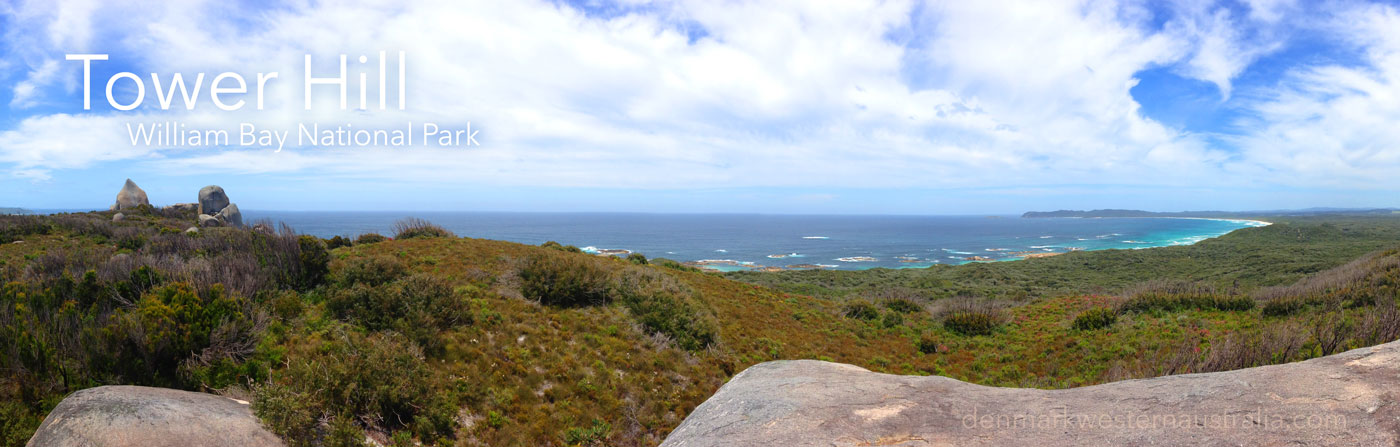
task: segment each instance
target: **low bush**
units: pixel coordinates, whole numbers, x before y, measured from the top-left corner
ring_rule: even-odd
[[[387,239],[386,237],[376,233],[367,233],[359,235],[354,242],[356,245],[365,244],[371,244],[386,241]]]
[[[544,248],[547,248],[560,251],[574,253],[583,253],[583,251],[577,247],[573,245],[563,245],[557,242],[553,241],[548,241],[540,245]]]
[[[326,240],[326,246],[327,250],[334,250],[338,248],[352,246],[353,244],[351,240],[342,236],[338,235]]]
[[[881,318],[881,325],[887,328],[892,328],[904,325],[904,319],[902,313],[891,311],[883,314]]]
[[[683,349],[694,351],[702,350],[716,343],[718,336],[717,324],[711,311],[703,305],[697,292],[667,274],[648,268],[628,268],[619,273],[615,286],[617,298],[646,330],[666,335]]]
[[[410,217],[400,220],[394,224],[395,239],[399,240],[417,238],[448,237],[454,237],[456,235],[442,227],[423,219]]]
[[[394,333],[375,333],[363,335],[351,330],[340,329],[313,349],[298,353],[287,365],[275,382],[256,387],[252,410],[273,430],[294,446],[321,445],[331,440],[325,438],[334,433],[346,433],[358,426],[347,426],[345,420],[387,430],[410,429],[425,444],[433,444],[451,437],[455,426],[456,404],[450,393],[442,393],[444,378],[430,369],[418,347]]]
[[[655,258],[649,261],[652,265],[656,265],[670,269],[691,272],[701,272],[701,269],[686,265],[677,261],[665,258]]]
[[[627,261],[633,264],[642,265],[647,265],[648,263],[646,256],[640,253],[630,253],[626,258]]]
[[[396,280],[404,276],[407,270],[407,266],[397,258],[379,255],[381,256],[359,256],[332,265],[333,270],[332,277],[335,283],[344,287],[348,287],[357,284],[364,284],[370,286],[376,286]]]
[[[934,354],[940,351],[940,345],[938,341],[927,334],[923,334],[916,343],[916,347],[918,351],[924,354]]]
[[[1293,315],[1304,307],[1303,299],[1286,296],[1280,297],[1266,301],[1261,308],[1261,312],[1264,316],[1277,317]]]
[[[546,305],[570,307],[607,304],[610,300],[611,279],[609,272],[600,265],[600,260],[595,257],[558,253],[556,254],[537,254],[527,259],[519,272],[522,296]]]
[[[923,307],[917,303],[910,299],[904,298],[893,298],[883,301],[884,306],[893,311],[904,313],[914,313],[923,311]]]
[[[1243,311],[1253,309],[1256,301],[1248,296],[1222,293],[1210,285],[1189,281],[1153,281],[1140,284],[1125,292],[1126,299],[1117,307],[1120,312],[1146,312],[1157,310],[1172,312],[1190,309],[1233,311]]]
[[[374,286],[358,283],[348,288],[336,291],[326,303],[327,309],[340,318],[358,323],[373,331],[394,330],[409,337],[420,345],[425,351],[435,354],[440,352],[442,341],[437,335],[440,331],[471,322],[471,312],[468,298],[455,292],[450,284],[444,280],[425,274],[414,274],[383,285]]]
[[[33,235],[42,235],[47,234],[52,230],[52,226],[47,220],[40,216],[6,215],[0,215],[0,244],[11,243],[17,240],[21,240],[25,237]]]
[[[1072,327],[1077,330],[1085,330],[1083,331],[1102,329],[1113,325],[1117,319],[1117,311],[1106,307],[1095,307],[1082,312],[1076,316],[1073,322]]]
[[[866,320],[876,320],[879,316],[879,312],[877,308],[869,302],[861,300],[857,300],[846,303],[842,308],[842,313],[845,317]]]
[[[298,290],[309,290],[323,283],[328,272],[328,267],[330,256],[326,246],[322,240],[313,236],[303,235],[298,237],[300,269],[298,270],[296,279],[293,283]]]
[[[968,336],[989,335],[1001,324],[997,316],[989,312],[971,311],[961,311],[952,313],[945,317],[943,324],[946,329],[959,334]]]

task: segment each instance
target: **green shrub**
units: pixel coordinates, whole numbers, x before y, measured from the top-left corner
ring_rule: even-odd
[[[633,264],[640,265],[647,265],[648,263],[646,256],[640,253],[630,253],[626,258],[627,261]]]
[[[329,252],[321,239],[307,235],[300,235],[298,239],[300,268],[298,277],[293,283],[298,290],[309,290],[323,283],[329,270],[328,266],[330,259]]]
[[[422,219],[409,217],[396,222],[394,226],[395,238],[399,240],[416,238],[451,237],[456,237],[453,233],[442,227]]]
[[[117,320],[118,327],[108,329],[115,334],[124,334],[139,347],[131,351],[118,351],[112,365],[126,370],[124,376],[149,380],[153,378],[170,383],[177,383],[176,374],[186,360],[210,347],[215,329],[242,335],[236,339],[220,336],[225,341],[235,343],[239,340],[253,338],[251,323],[243,313],[243,302],[224,295],[222,287],[216,286],[202,293],[196,291],[188,283],[174,283],[156,289],[140,298],[131,312]]]
[[[1304,307],[1304,303],[1302,299],[1287,297],[1282,297],[1267,301],[1262,307],[1261,312],[1264,316],[1286,316],[1295,314]]]
[[[290,320],[295,318],[301,314],[305,307],[300,295],[293,291],[286,291],[275,295],[270,301],[272,313],[283,320]]]
[[[869,302],[861,300],[847,302],[843,307],[842,312],[846,317],[870,321],[879,318],[879,312],[877,308]]]
[[[955,333],[967,336],[990,335],[1001,323],[1000,313],[989,309],[966,309],[951,312],[945,318],[943,324],[945,328]]]
[[[381,428],[392,430],[404,428],[421,418],[447,421],[450,427],[456,412],[453,396],[441,391],[446,389],[445,380],[429,367],[417,346],[396,333],[360,334],[354,331],[339,330],[315,349],[299,354],[290,360],[275,384],[255,388],[254,411],[272,429],[297,445],[329,444],[332,440],[348,438],[344,434],[362,429],[353,425],[355,420],[376,421]],[[314,421],[331,420],[329,430],[323,430]],[[425,443],[436,443],[438,438],[424,438]],[[336,422],[342,415],[350,418]]]
[[[1118,307],[1121,312],[1148,312],[1154,310],[1173,312],[1191,309],[1206,310],[1237,311],[1243,311],[1251,309],[1255,306],[1255,301],[1251,297],[1240,295],[1206,294],[1143,293],[1132,297],[1125,301]]]
[[[1104,307],[1096,307],[1087,310],[1076,316],[1072,325],[1074,329],[1081,330],[1095,330],[1105,328],[1111,326],[1116,322],[1117,316],[1117,312],[1112,309]]]
[[[605,304],[609,302],[610,274],[599,265],[599,260],[593,257],[565,254],[538,254],[529,258],[518,273],[522,281],[521,292],[524,297],[547,305],[573,307]]]
[[[893,298],[882,301],[887,308],[896,312],[905,313],[914,313],[922,311],[924,308],[912,300],[905,298]]]
[[[573,245],[563,245],[557,242],[553,241],[548,241],[541,245],[543,248],[547,248],[564,252],[575,253],[583,253],[583,250]]]
[[[366,444],[364,431],[356,423],[353,417],[343,413],[334,417],[329,421],[327,433],[323,443],[323,447],[364,447]]]
[[[573,427],[566,430],[563,437],[566,444],[571,445],[579,445],[583,446],[600,445],[604,444],[611,430],[610,424],[598,419],[594,419],[591,426],[586,428],[578,427]]]
[[[354,242],[356,245],[365,244],[369,244],[382,242],[388,239],[380,234],[374,233],[367,233],[361,235],[356,238]]]
[[[358,283],[347,289],[337,290],[326,303],[328,309],[340,318],[356,322],[373,331],[394,330],[411,338],[430,353],[438,353],[442,343],[437,334],[442,330],[471,322],[471,310],[468,298],[456,293],[450,284],[444,280],[425,274],[414,274],[384,285],[372,286]]]
[[[1229,294],[1220,292],[1214,287],[1208,284],[1182,280],[1170,281],[1161,280],[1139,284],[1124,292],[1127,299],[1120,304],[1118,310],[1122,312],[1146,312],[1156,310],[1171,312],[1193,309],[1203,310],[1242,311],[1252,309],[1255,305],[1255,301],[1247,296]]]
[[[319,414],[315,404],[305,395],[285,385],[270,383],[254,387],[254,398],[251,403],[251,408],[254,413],[270,431],[276,434],[293,447],[315,446]]]
[[[326,248],[329,250],[333,250],[337,248],[353,246],[352,241],[345,237],[338,235],[326,240]]]
[[[714,344],[718,336],[717,325],[711,312],[702,305],[697,292],[666,274],[649,268],[628,268],[618,275],[616,290],[617,298],[644,327],[653,332],[667,335],[685,350],[698,351]]]
[[[881,321],[882,326],[889,328],[897,327],[903,325],[904,321],[902,314],[892,311],[883,314]]]
[[[0,445],[7,446],[25,446],[29,439],[41,424],[43,414],[28,408],[19,402],[5,401],[0,401]]]
[[[657,258],[650,260],[651,264],[671,269],[690,272],[701,272],[701,270],[670,259],[662,258]]]
[[[923,334],[916,343],[916,346],[919,352],[926,354],[933,354],[939,352],[939,345],[938,341],[927,334]]]
[[[332,278],[337,284],[346,287],[356,284],[362,284],[373,286],[384,284],[399,279],[405,275],[407,268],[403,262],[393,257],[380,255],[378,256],[358,256],[337,264]]]
[[[11,243],[17,240],[22,240],[25,236],[36,235],[44,235],[48,234],[53,230],[53,226],[45,218],[38,216],[0,215],[0,243]]]

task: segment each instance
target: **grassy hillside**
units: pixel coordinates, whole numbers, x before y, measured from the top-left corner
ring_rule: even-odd
[[[1304,359],[1399,338],[1400,220],[1375,218],[1289,221],[1182,248],[1078,253],[1045,259],[910,271],[812,272],[719,276],[664,261],[590,256],[551,243],[544,247],[457,237],[423,222],[407,222],[394,239],[323,240],[282,231],[207,229],[195,235],[182,231],[194,217],[147,210],[114,224],[109,213],[0,217],[0,353],[0,442],[22,446],[48,409],[73,390],[106,384],[129,383],[221,392],[250,399],[267,425],[295,445],[355,445],[366,430],[383,443],[458,445],[654,445],[731,376],[751,364],[774,359],[823,359],[901,374],[939,374],[982,384],[1058,388],[1174,373],[1229,369]]]

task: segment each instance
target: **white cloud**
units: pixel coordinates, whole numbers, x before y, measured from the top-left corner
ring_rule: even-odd
[[[1257,0],[1250,2],[1250,10],[1245,17],[1238,17],[1231,9],[1213,2],[1197,1],[1176,3],[1177,18],[1166,24],[1166,30],[1184,40],[1192,42],[1193,52],[1181,68],[1183,75],[1215,84],[1221,93],[1222,101],[1230,99],[1233,91],[1233,80],[1258,59],[1283,48],[1287,34],[1283,31],[1293,25],[1281,21],[1283,12],[1290,7],[1289,2],[1277,0]]]
[[[194,112],[33,116],[0,135],[0,161],[32,175],[124,159],[176,174],[298,173],[318,177],[427,181],[458,184],[641,188],[803,186],[925,188],[987,184],[1036,187],[1071,184],[1218,185],[1241,181],[1221,175],[1222,163],[1239,173],[1318,155],[1252,149],[1231,155],[1193,134],[1144,118],[1130,92],[1141,70],[1178,64],[1187,75],[1215,83],[1228,98],[1233,80],[1254,61],[1282,46],[1288,2],[1253,2],[1245,18],[1209,3],[1183,6],[1164,29],[1154,29],[1151,10],[1136,2],[955,1],[735,2],[688,0],[655,3],[628,15],[600,17],[544,0],[399,3],[368,1],[301,4],[262,13],[247,23],[228,20],[247,16],[217,2],[164,2],[103,5],[99,14],[143,19],[94,23],[90,35],[55,32],[93,15],[88,2],[27,15],[51,31],[33,54],[62,54],[57,42],[111,41],[114,58],[129,58],[146,72],[281,72],[268,97],[270,110],[229,113],[202,108]],[[470,149],[218,150],[130,147],[122,123],[168,119],[232,127],[243,121],[292,129],[297,122],[370,124],[430,121],[480,129],[483,147]],[[356,54],[402,49],[408,52],[411,100],[406,112],[347,113],[301,109],[300,65],[304,53],[326,62],[341,52]],[[78,99],[36,83],[12,104]],[[1279,96],[1278,119],[1287,121],[1289,107],[1329,107],[1301,88],[1301,99]],[[59,78],[77,73],[77,63],[59,63]]]
[[[59,63],[55,60],[47,60],[37,68],[30,72],[26,79],[15,84],[12,90],[12,98],[9,107],[22,109],[36,105],[35,95],[39,93],[41,88],[52,83],[59,70]]]
[[[1395,173],[1400,171],[1400,129],[1393,124],[1400,121],[1400,12],[1391,6],[1361,5],[1339,12],[1329,28],[1345,39],[1363,47],[1363,63],[1353,66],[1334,65],[1301,67],[1292,71],[1283,84],[1249,105],[1253,116],[1247,124],[1249,132],[1235,139],[1245,157],[1233,169],[1284,184],[1308,186],[1352,187],[1362,189],[1392,189],[1396,187]]]

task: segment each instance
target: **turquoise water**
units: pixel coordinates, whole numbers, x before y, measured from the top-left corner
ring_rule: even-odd
[[[425,218],[462,236],[537,244],[552,240],[593,250],[624,250],[683,261],[698,262],[720,270],[740,270],[763,267],[815,266],[832,269],[913,268],[944,264],[1021,259],[1033,253],[1062,253],[1074,250],[1132,249],[1189,244],[1264,223],[1251,221],[1165,218],[1051,218],[1029,219],[1012,216],[828,216],[721,214],[564,213],[400,212],[281,212],[244,210],[245,221],[264,219],[286,222],[298,231],[324,237],[337,235],[352,236],[372,232],[390,235],[393,222],[407,216]]]

